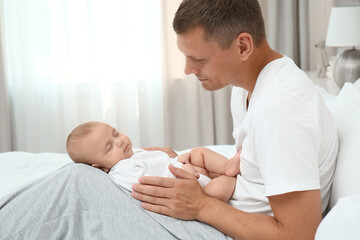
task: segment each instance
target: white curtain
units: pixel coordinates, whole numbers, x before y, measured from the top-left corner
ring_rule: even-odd
[[[166,49],[165,54],[166,61],[164,66],[165,70],[164,94],[165,104],[165,116],[166,144],[178,150],[199,146],[218,144],[233,144],[232,132],[233,126],[230,107],[231,86],[212,92],[207,91],[202,88],[199,82],[193,75],[188,76],[184,76],[185,57],[178,49],[176,43],[176,35],[172,28],[172,20],[181,0],[163,0],[164,20],[164,32]]]
[[[76,0],[40,0],[36,1],[16,0],[0,0],[1,6],[0,19],[3,26],[3,38],[5,78],[9,84],[1,98],[7,94],[11,97],[11,137],[2,132],[3,139],[12,144],[11,149],[16,150],[36,152],[50,151],[55,152],[64,152],[66,136],[74,127],[83,122],[93,120],[104,121],[118,128],[131,137],[135,147],[152,146],[170,146],[177,150],[203,145],[232,143],[232,123],[229,104],[231,87],[214,92],[208,92],[202,89],[198,81],[191,76],[187,77],[183,73],[184,57],[176,47],[176,36],[172,29],[172,21],[174,13],[181,1],[153,0]],[[10,134],[10,125],[2,121],[1,127],[5,126]],[[5,113],[6,118],[10,120],[10,114]],[[9,108],[9,104],[0,104]]]
[[[35,1],[17,0],[1,0],[2,6],[0,15],[3,28],[3,40],[5,76],[9,85],[9,94],[11,98],[13,150],[40,152],[47,151],[64,152],[66,136],[74,127],[83,122],[91,120],[104,121],[116,127],[130,136],[135,147],[154,145],[162,146],[165,142],[163,95],[163,62],[160,0],[93,0],[39,0]]]
[[[212,92],[207,91],[202,88],[195,77],[191,75],[178,79],[173,80],[167,90],[168,94],[168,102],[171,103],[167,113],[170,117],[169,121],[171,132],[168,139],[170,146],[176,146],[177,149],[181,149],[199,146],[223,144],[233,144],[232,132],[233,126],[230,107],[231,86]]]
[[[11,147],[11,136],[10,111],[9,107],[10,105],[8,96],[7,85],[5,80],[5,76],[4,72],[3,63],[2,44],[0,40],[0,152],[3,152],[12,150]],[[0,39],[1,41],[1,36],[2,34],[0,30],[0,32]]]
[[[310,66],[309,18],[309,2],[306,0],[271,0],[273,1],[260,0],[266,26],[267,39],[271,47],[280,52],[292,58],[298,66],[304,70],[309,70]]]
[[[65,152],[65,138],[74,127],[83,122],[93,120],[104,121],[118,128],[132,138],[135,147],[152,146],[170,146],[178,150],[198,146],[214,144],[232,144],[232,123],[230,111],[230,99],[231,87],[212,92],[204,91],[194,76],[185,76],[183,72],[185,60],[176,45],[176,36],[172,28],[172,19],[181,0],[38,0],[34,1],[20,0],[0,0],[0,16],[3,57],[4,78],[0,77],[0,109],[1,119],[0,126],[2,151],[15,150],[38,152],[46,151]],[[305,70],[314,58],[307,55],[313,45],[307,42],[307,19],[309,1],[283,0],[266,1],[260,0],[265,20],[268,38],[272,47],[294,58]],[[318,13],[321,9],[313,9],[312,12]],[[319,24],[319,30],[327,27]]]

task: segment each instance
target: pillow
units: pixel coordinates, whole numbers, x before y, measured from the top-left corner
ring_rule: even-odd
[[[356,80],[353,84],[356,89],[360,92],[360,78]]]
[[[317,86],[318,90],[319,90],[320,94],[324,100],[324,101],[329,109],[331,110],[334,106],[336,101],[337,95],[334,95],[330,93],[326,90],[323,88],[319,86]]]
[[[360,194],[360,117],[360,94],[351,83],[345,83],[335,102],[332,112],[337,127],[337,131],[339,140],[339,150],[331,193],[329,205],[331,209],[336,203],[340,197],[342,197],[356,194]]]
[[[360,195],[356,195],[352,196],[339,199],[338,203],[326,216],[320,224],[318,228],[316,233],[315,240],[344,240],[342,239],[351,240],[358,240],[360,235],[360,230],[359,226],[360,218]]]

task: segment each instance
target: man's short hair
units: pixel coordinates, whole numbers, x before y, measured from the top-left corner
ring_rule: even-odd
[[[221,49],[228,49],[234,40],[239,34],[244,32],[249,33],[252,37],[255,45],[258,46],[265,38],[265,28],[260,6],[258,0],[183,0],[176,13],[173,22],[173,28],[177,34],[183,34],[199,26],[204,29],[204,36],[206,41],[211,40],[215,40]]]

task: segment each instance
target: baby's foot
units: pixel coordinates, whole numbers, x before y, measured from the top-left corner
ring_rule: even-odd
[[[190,152],[186,152],[188,153],[181,154],[177,159],[177,161],[185,164],[188,163],[190,163]]]
[[[229,159],[228,160],[225,167],[225,175],[228,176],[235,176],[240,173],[240,152],[238,152],[235,156]]]

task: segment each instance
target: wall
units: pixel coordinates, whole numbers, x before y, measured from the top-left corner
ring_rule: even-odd
[[[310,63],[311,69],[315,70],[319,60],[319,53],[315,47],[314,48],[315,43],[322,39],[326,38],[327,29],[330,15],[331,8],[332,6],[336,7],[345,6],[360,5],[360,0],[309,0],[309,19],[310,27],[309,25],[310,35]],[[337,48],[331,47],[327,47],[327,52],[329,57],[337,55]]]
[[[316,70],[318,65],[320,61],[320,54],[319,50],[315,48],[315,44],[321,40],[321,39],[326,40],[327,28],[330,15],[330,11],[333,4],[333,2],[329,0],[309,0],[309,31],[310,61],[310,70]],[[327,47],[327,52],[329,57],[336,54],[336,49]]]
[[[356,5],[360,5],[360,0],[333,0],[334,7],[335,6],[347,6]]]

